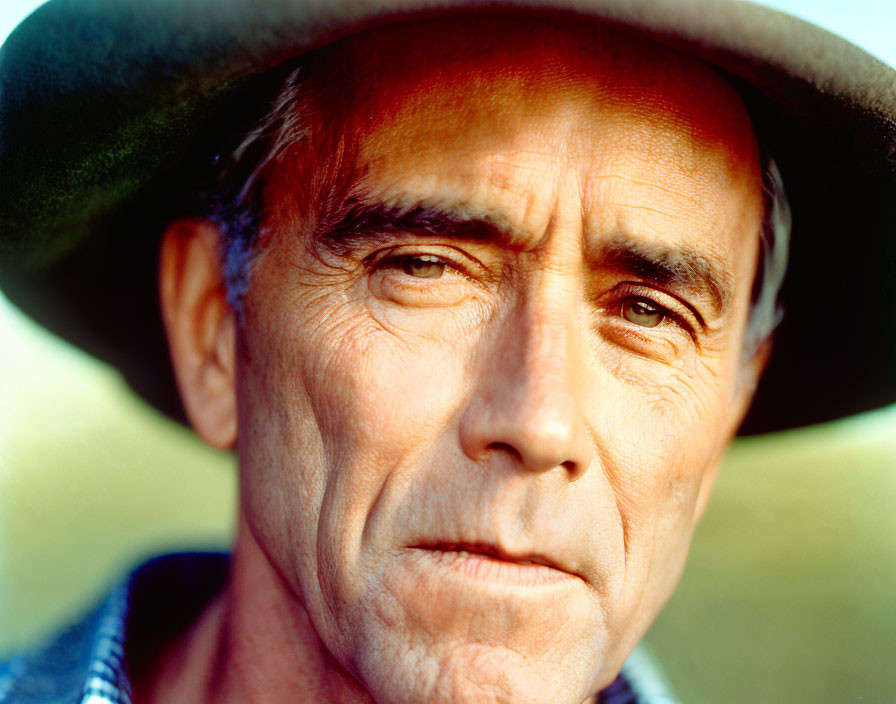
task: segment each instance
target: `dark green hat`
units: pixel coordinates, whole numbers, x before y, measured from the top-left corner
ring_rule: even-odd
[[[762,139],[780,167],[793,211],[791,266],[782,294],[786,320],[776,333],[774,353],[744,431],[758,432],[822,421],[896,402],[896,71],[833,34],[768,8],[727,0],[189,0],[53,0],[30,16],[0,48],[0,287],[11,301],[51,330],[120,368],[137,391],[171,416],[181,416],[156,305],[155,267],[162,215],[169,212],[174,177],[226,131],[220,125],[249,124],[259,103],[292,60],[317,47],[374,26],[444,12],[522,13],[549,12],[621,27],[713,64],[731,77],[748,101]]]

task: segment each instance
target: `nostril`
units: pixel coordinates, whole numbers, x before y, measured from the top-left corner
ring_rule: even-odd
[[[505,452],[512,455],[518,459],[522,459],[518,450],[508,443],[504,442],[493,442],[487,446],[486,450],[496,450]]]
[[[561,467],[569,473],[571,477],[577,478],[580,472],[581,463],[573,459],[561,461],[554,452],[543,452],[550,443],[544,441],[534,444],[525,451],[518,449],[511,443],[498,441],[489,444],[485,451],[499,451],[512,457],[523,466],[531,470],[544,471],[557,467]]]
[[[464,453],[475,462],[510,462],[524,471],[539,473],[555,469],[565,472],[573,481],[586,472],[591,457],[590,444],[584,441],[588,434],[580,408],[566,392],[550,395],[542,389],[516,386],[517,393],[507,393],[506,386],[489,389],[490,393],[477,394],[464,410],[459,427],[459,440]]]

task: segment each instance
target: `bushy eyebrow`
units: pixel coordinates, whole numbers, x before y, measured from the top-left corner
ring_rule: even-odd
[[[345,256],[353,247],[385,241],[399,234],[502,243],[511,242],[519,238],[488,219],[418,204],[408,208],[387,205],[383,203],[349,200],[321,224],[316,235],[318,242],[337,254]],[[631,235],[617,234],[601,244],[591,267],[616,269],[660,287],[708,295],[717,315],[726,310],[733,296],[731,278],[721,264],[695,248],[644,242]],[[702,326],[706,326],[703,316],[684,300]]]
[[[467,240],[500,242],[507,239],[506,234],[496,225],[485,218],[469,217],[456,213],[419,204],[409,208],[352,200],[342,206],[336,216],[330,218],[319,227],[315,238],[322,244],[338,254],[346,254],[352,246],[379,242],[390,238],[397,234],[415,235]]]

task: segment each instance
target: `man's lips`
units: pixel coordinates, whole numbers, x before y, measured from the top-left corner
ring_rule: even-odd
[[[413,546],[422,549],[447,552],[464,552],[470,554],[518,564],[540,565],[557,569],[563,569],[541,554],[514,555],[496,546],[476,543],[437,543],[435,544]]]
[[[554,573],[548,580],[553,581],[560,577],[577,577],[581,580],[581,576],[566,569],[550,558],[540,553],[513,553],[493,544],[483,543],[451,542],[433,542],[414,545],[410,547],[430,552],[442,562],[460,566],[467,575],[480,577],[489,576],[506,578],[527,577],[521,581],[528,581],[536,575],[526,573]]]

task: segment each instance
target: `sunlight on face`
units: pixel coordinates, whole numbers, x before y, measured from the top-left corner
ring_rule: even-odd
[[[360,175],[339,224],[314,238],[273,217],[270,242],[256,264],[241,332],[239,442],[244,512],[257,542],[288,584],[331,654],[381,702],[581,702],[610,681],[673,589],[718,464],[747,401],[740,352],[757,250],[761,202],[757,149],[747,113],[736,93],[708,69],[664,50],[598,32],[509,20],[475,23],[457,20],[368,34],[331,50],[322,70],[353,77],[358,91],[344,129],[357,137],[354,168]],[[294,202],[287,163],[268,185],[272,213],[286,213]]]

